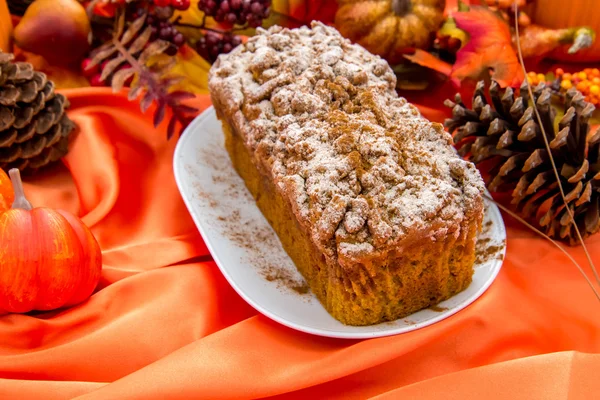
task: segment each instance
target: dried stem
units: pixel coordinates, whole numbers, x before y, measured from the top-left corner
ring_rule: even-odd
[[[221,34],[225,34],[236,31],[240,31],[248,28],[245,27],[241,28],[237,28],[227,31],[220,30],[212,28],[209,28],[202,25],[197,25],[189,23],[183,23],[177,22],[179,23],[174,23],[175,26],[191,28],[200,29],[217,33]]]
[[[583,49],[591,47],[595,39],[595,32],[591,28],[587,27],[582,27],[580,28],[575,28],[572,38],[572,46],[568,50],[568,54],[573,54]]]
[[[504,211],[536,233],[540,235],[549,241],[569,258],[572,263],[576,266],[590,287],[594,294],[600,303],[600,293],[597,291],[592,282],[585,273],[583,269],[571,255],[557,242],[541,231],[536,228],[518,215],[506,207],[497,202],[490,197],[484,194],[484,198],[496,205]]]
[[[199,29],[213,32],[218,33],[223,35],[229,33],[241,31],[248,29],[248,25],[246,24],[242,26],[236,27],[238,28],[233,28],[227,31],[206,27],[206,21],[207,17],[204,13],[202,20],[202,22],[198,25],[190,23],[186,23],[180,22],[183,16],[179,16],[173,21],[173,25],[183,27]]]
[[[94,14],[94,9],[97,4],[100,1],[98,0],[92,0],[87,6],[86,8],[86,12],[88,16],[88,19],[91,21]]]
[[[400,16],[404,16],[412,10],[412,2],[409,0],[392,0],[391,3],[391,8],[395,15]]]
[[[576,222],[572,211],[568,205],[563,187],[561,181],[559,172],[556,166],[540,114],[537,108],[531,85],[527,85],[527,89],[530,97],[533,103],[533,108],[540,128],[542,133],[542,137],[552,166],[561,196],[570,219],[574,226],[578,238],[583,248],[588,261],[592,270],[597,283],[600,285],[600,278],[586,246]],[[520,63],[524,76],[527,76],[527,72],[525,66],[523,58],[520,40],[519,26],[517,22],[515,22],[517,51]],[[518,20],[518,7],[517,0],[513,0],[514,8],[515,21]]]
[[[33,208],[30,202],[26,199],[25,195],[22,181],[19,169],[14,168],[9,170],[9,174],[12,184],[15,196],[14,201],[12,205],[12,209],[17,209],[32,210]]]

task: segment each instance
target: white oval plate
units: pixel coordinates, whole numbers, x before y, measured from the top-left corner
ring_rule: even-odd
[[[491,284],[499,272],[505,252],[506,234],[501,214],[494,204],[486,204],[485,228],[479,241],[479,245],[498,250],[489,257],[478,257],[472,282],[466,290],[430,309],[422,310],[402,319],[371,326],[346,326],[329,315],[312,292],[308,291],[303,279],[282,247],[276,235],[254,202],[243,181],[234,170],[224,146],[224,139],[220,121],[216,117],[215,111],[211,106],[191,123],[178,142],[174,157],[174,169],[176,181],[185,203],[216,263],[228,281],[241,297],[261,313],[285,326],[315,335],[340,338],[372,338],[409,332],[435,323],[456,313],[477,299]]]

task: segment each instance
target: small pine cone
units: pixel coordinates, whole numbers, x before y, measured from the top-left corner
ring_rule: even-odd
[[[573,88],[565,96],[564,115],[555,128],[556,110],[552,104],[553,90],[542,83],[533,88],[533,100],[529,97],[526,81],[521,87],[518,94],[511,88],[502,90],[494,80],[489,87],[490,101],[485,97],[485,82],[478,82],[473,96],[472,109],[467,108],[458,93],[453,101],[447,99],[445,104],[452,109],[452,118],[446,120],[445,125],[453,135],[455,144],[460,155],[474,162],[479,168],[490,191],[512,191],[512,204],[523,217],[533,221],[551,237],[568,241],[572,246],[579,243],[575,228],[575,223],[584,239],[600,230],[600,129],[590,135],[589,121],[595,106],[586,102],[581,94]],[[544,140],[542,128],[545,132],[569,208],[566,208]],[[535,101],[541,120],[541,127],[531,101]],[[568,209],[575,218],[571,219]]]
[[[18,168],[22,170],[35,170],[59,159],[67,153],[69,135],[75,126],[65,113],[69,105],[68,101],[63,95],[55,93],[53,83],[47,79],[45,74],[35,71],[29,63],[13,62],[13,54],[0,52],[0,168],[7,170],[11,168]]]

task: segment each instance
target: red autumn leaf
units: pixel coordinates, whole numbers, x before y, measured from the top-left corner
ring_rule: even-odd
[[[114,18],[116,11],[119,5],[115,3],[99,1],[95,4],[93,9],[93,13],[98,16],[108,18]],[[89,2],[83,4],[87,8]]]
[[[329,24],[333,23],[337,7],[337,1],[307,0],[273,0],[271,8],[274,11],[265,23],[265,26],[270,26],[276,24],[287,27],[293,28],[305,25],[309,25],[311,21],[316,20]]]
[[[325,23],[333,23],[337,9],[337,5],[336,2],[329,1],[309,0],[288,0],[289,7],[289,16],[297,20],[308,23],[315,19]]]
[[[446,76],[450,77],[452,72],[452,65],[436,57],[430,53],[426,51],[419,49],[415,49],[415,52],[412,54],[403,54],[404,57],[412,62],[422,66],[436,71]],[[458,80],[452,78],[453,83],[457,85],[459,84]]]
[[[491,70],[491,76],[503,87],[518,87],[524,78],[515,50],[512,46],[511,33],[508,24],[497,14],[485,7],[471,6],[469,11],[463,12],[457,12],[453,14],[458,27],[468,33],[470,37],[469,41],[457,52],[457,58],[452,70],[452,76],[461,80],[468,78],[478,79],[481,73]]]

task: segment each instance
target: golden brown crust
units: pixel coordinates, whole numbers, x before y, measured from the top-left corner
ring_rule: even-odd
[[[451,145],[451,138],[441,127],[422,118],[417,109],[395,94],[395,76],[384,61],[342,38],[336,30],[314,22],[312,27],[291,30],[274,27],[267,31],[262,30],[246,44],[219,58],[210,71],[209,84],[212,99],[219,116],[230,125],[245,146],[252,163],[264,178],[272,182],[279,196],[284,199],[297,224],[329,267],[342,269],[351,281],[365,271],[387,265],[415,247],[434,248],[452,243],[466,251],[463,261],[473,265],[472,250],[483,215],[483,183],[474,165],[459,158]],[[448,253],[462,253],[449,248]]]
[[[242,135],[223,120],[226,146],[235,168],[254,197],[258,206],[278,235],[284,248],[308,283],[312,291],[331,315],[345,324],[354,325],[367,325],[400,318],[444,300],[466,288],[471,281],[473,269],[474,251],[474,238],[479,227],[473,223],[468,234],[459,241],[450,235],[442,240],[420,243],[390,254],[385,258],[373,259],[365,263],[354,263],[350,269],[328,259],[314,246],[310,235],[299,225],[291,207],[271,180],[258,171],[242,139]]]
[[[481,220],[483,183],[474,166],[458,157],[450,145],[451,139],[439,124],[433,124],[422,118],[414,107],[395,95],[395,77],[383,60],[346,41],[333,29],[315,22],[312,29],[287,30],[276,27],[268,31],[261,31],[244,46],[220,58],[211,70],[209,84],[215,106],[243,136],[259,170],[272,179],[291,204],[300,224],[309,232],[320,251],[344,264],[382,256],[417,239],[436,240],[449,234],[462,235],[462,221]]]

